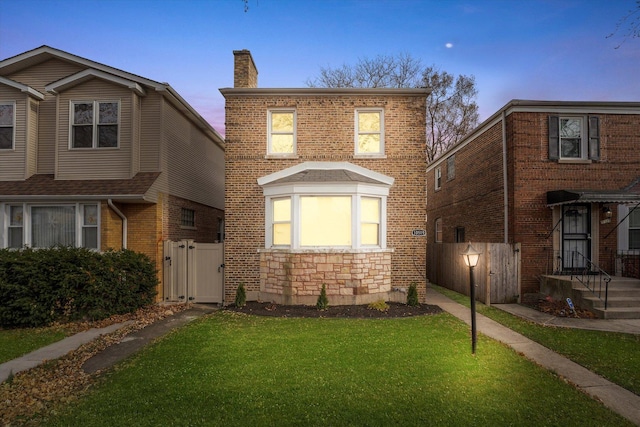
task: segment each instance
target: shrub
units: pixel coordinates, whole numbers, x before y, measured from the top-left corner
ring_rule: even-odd
[[[388,304],[382,299],[378,300],[378,301],[370,303],[368,306],[369,309],[376,310],[382,312],[387,312],[389,308]]]
[[[235,306],[237,307],[241,307],[245,306],[246,302],[246,292],[244,287],[244,283],[240,283],[236,291],[235,302]]]
[[[100,253],[83,248],[59,247],[35,250],[28,248],[19,251],[6,249],[0,250],[0,298],[3,302],[0,308],[0,327],[31,327],[44,326],[56,321],[65,321],[81,319],[97,320],[116,314],[131,312],[153,302],[158,281],[154,264],[146,255],[127,250]]]
[[[326,292],[326,288],[325,284],[322,284],[321,292],[317,300],[316,307],[320,310],[325,310],[328,308],[329,304]]]
[[[407,295],[407,305],[416,307],[420,305],[418,297],[417,288],[417,284],[414,282],[412,282],[409,287]]]

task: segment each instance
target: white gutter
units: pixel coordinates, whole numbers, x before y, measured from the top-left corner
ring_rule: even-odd
[[[123,249],[127,249],[127,219],[125,215],[114,205],[111,198],[110,197],[107,201],[109,206],[122,220],[122,247]]]
[[[508,164],[507,153],[506,120],[506,113],[503,109],[502,114],[502,139],[503,151],[502,155],[503,159],[503,180],[504,214],[504,243],[509,243],[509,230],[508,226],[509,214],[508,187],[508,172],[507,168]]]

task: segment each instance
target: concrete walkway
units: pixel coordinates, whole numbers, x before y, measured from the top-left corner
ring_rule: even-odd
[[[505,344],[532,361],[553,372],[565,378],[587,394],[598,400],[611,409],[630,421],[640,426],[640,396],[633,393],[607,380],[572,361],[480,314],[476,314],[476,324],[478,332]],[[470,309],[458,303],[428,287],[427,292],[427,300],[429,304],[434,304],[470,325],[471,321]],[[598,330],[610,330],[605,328],[611,328],[621,332],[618,321],[606,320],[592,320],[596,322],[603,322]],[[523,310],[517,309],[520,313],[538,318],[536,314],[528,312],[526,307],[522,307]],[[547,322],[552,321],[543,314]],[[574,323],[578,325],[585,326],[585,323]],[[570,320],[582,320],[580,319],[566,319]],[[501,308],[494,304],[493,307]]]

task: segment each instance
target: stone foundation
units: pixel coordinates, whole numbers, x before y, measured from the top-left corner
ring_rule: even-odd
[[[391,266],[393,250],[363,251],[337,250],[314,251],[260,250],[260,300],[287,305],[315,305],[324,283],[330,305],[342,305],[367,304],[381,299],[388,301],[392,291],[391,282]]]

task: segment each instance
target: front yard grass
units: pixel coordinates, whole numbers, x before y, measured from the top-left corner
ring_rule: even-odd
[[[18,329],[0,330],[0,363],[4,363],[11,360],[58,341],[69,335],[68,331],[61,327],[47,327],[45,328],[34,328]]]
[[[564,425],[597,426],[622,426],[631,424],[551,373],[530,362],[507,347],[480,335],[476,356],[470,355],[468,326],[448,314],[396,319],[313,319],[260,317],[222,311],[192,323],[169,335],[109,373],[95,389],[61,410],[56,418],[44,420],[43,425],[124,426],[347,426],[427,425],[432,426],[483,425],[553,426]]]
[[[517,317],[498,309],[476,302],[476,309],[477,313],[484,315],[560,354],[640,396],[640,335],[575,329],[540,325]],[[430,285],[439,292],[455,301],[468,307],[470,306],[469,297],[442,287]]]

